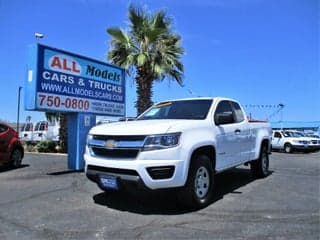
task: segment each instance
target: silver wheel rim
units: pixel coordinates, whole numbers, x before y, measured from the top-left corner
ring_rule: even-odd
[[[288,145],[286,145],[285,148],[285,152],[288,153],[291,151],[291,147]]]
[[[21,161],[21,155],[19,150],[14,150],[13,155],[12,153],[12,158],[14,166],[19,166]]]
[[[207,194],[209,189],[210,179],[209,173],[205,167],[201,167],[197,170],[195,180],[195,191],[198,198],[203,198]]]

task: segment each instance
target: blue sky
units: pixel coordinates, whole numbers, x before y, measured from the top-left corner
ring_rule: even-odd
[[[126,28],[128,5],[132,2],[154,11],[164,8],[174,21],[174,30],[182,36],[182,44],[186,51],[182,60],[185,66],[184,87],[166,80],[154,86],[154,102],[169,99],[202,96],[225,96],[239,100],[255,118],[269,118],[278,108],[262,107],[260,105],[273,105],[284,104],[283,120],[298,121],[320,121],[320,115],[319,12],[319,2],[315,0],[189,0],[182,1],[162,0],[153,1],[95,0],[57,0],[53,1],[33,0],[0,0],[0,28],[2,32],[0,40],[0,101],[1,107],[0,120],[17,121],[17,101],[18,87],[23,85],[27,75],[27,61],[26,52],[28,44],[37,43],[33,33],[39,32],[45,35],[40,43],[100,60],[106,61],[106,54],[108,50],[110,37],[105,31],[107,27],[116,26]],[[133,105],[136,99],[134,79],[127,77],[127,115],[134,116],[136,112]],[[28,114],[35,121],[44,119],[44,113],[25,111],[22,107],[21,114],[22,122]],[[281,114],[276,114],[270,120],[279,122]],[[22,99],[26,93],[22,89]]]

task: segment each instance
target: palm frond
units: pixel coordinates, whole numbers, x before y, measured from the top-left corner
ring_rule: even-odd
[[[113,38],[113,40],[115,40],[125,45],[130,45],[130,41],[129,37],[125,32],[118,28],[108,28],[107,31]]]
[[[130,5],[128,11],[129,22],[128,25],[128,31],[126,32],[118,28],[108,28],[107,31],[112,37],[110,44],[110,49],[108,53],[108,59],[113,63],[119,66],[126,68],[127,71],[131,70],[136,73],[137,92],[138,98],[136,105],[139,113],[151,104],[152,90],[152,81],[161,81],[167,78],[175,81],[182,86],[184,67],[180,57],[185,53],[184,49],[181,45],[181,36],[172,31],[172,19],[167,15],[165,11],[160,11],[153,14],[141,8]]]

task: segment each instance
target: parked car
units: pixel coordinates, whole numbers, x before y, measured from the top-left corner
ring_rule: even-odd
[[[310,150],[315,151],[319,151],[320,149],[320,138],[319,136],[314,134],[309,134],[311,135],[307,134],[309,135],[305,135],[305,137],[309,138],[310,142]]]
[[[320,136],[315,134],[310,134],[312,135],[306,135],[309,137],[320,139]]]
[[[32,141],[33,135],[33,123],[29,122],[30,123],[24,123],[21,128],[19,135],[20,139],[23,141]]]
[[[46,121],[41,121],[37,122],[34,129],[33,136],[32,140],[35,141],[41,141],[46,140],[46,137],[48,129],[48,122]]]
[[[46,140],[55,141],[59,141],[59,129],[60,127],[59,122],[55,121],[49,121],[48,123],[48,127],[46,135]]]
[[[107,119],[103,119],[99,120],[96,124],[97,125],[106,124],[114,122],[114,121]]]
[[[32,139],[32,141],[47,141],[45,140],[58,141],[59,139],[59,124],[55,121],[51,122],[45,121],[40,121],[38,122],[37,122],[34,128]]]
[[[294,151],[305,151],[305,152],[309,151],[313,149],[311,145],[311,139],[307,137],[304,136],[303,133],[297,131],[289,130],[274,130],[272,136],[272,149],[277,150],[282,150],[286,152],[286,153],[290,153]]]
[[[134,117],[124,117],[119,119],[120,122],[127,121],[134,121],[137,119]]]
[[[0,166],[9,165],[16,167],[20,166],[23,158],[24,156],[24,149],[19,139],[18,133],[12,128],[4,123],[0,123]]]

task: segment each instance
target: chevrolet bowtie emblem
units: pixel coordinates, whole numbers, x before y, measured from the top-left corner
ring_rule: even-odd
[[[105,147],[108,149],[112,149],[116,147],[117,147],[117,142],[113,140],[107,140],[105,143]]]

